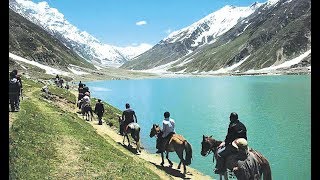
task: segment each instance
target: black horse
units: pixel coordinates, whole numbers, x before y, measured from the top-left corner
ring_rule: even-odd
[[[250,163],[254,163],[258,165],[258,170],[257,174],[251,165],[247,171],[250,171],[246,174],[242,173],[244,169],[239,169],[238,164],[239,158],[238,160],[237,154],[233,154],[227,157],[225,161],[226,168],[230,170],[229,171],[233,172],[234,171],[235,176],[240,180],[255,179],[253,180],[261,179],[262,175],[263,176],[263,180],[272,180],[271,171],[271,169],[268,161],[262,154],[255,150],[251,148],[250,147],[248,151],[249,155],[247,159],[243,159],[242,162],[248,160],[249,157],[252,162]],[[201,143],[201,154],[202,156],[206,156],[210,154],[212,152],[214,153],[213,160],[213,162],[215,157],[216,159],[217,154],[216,152],[218,147],[221,143],[223,141],[216,140],[210,136],[204,136],[203,134],[203,139]],[[228,171],[226,171],[224,175],[223,175],[225,179],[228,179]],[[220,179],[222,179],[222,175],[220,175]]]

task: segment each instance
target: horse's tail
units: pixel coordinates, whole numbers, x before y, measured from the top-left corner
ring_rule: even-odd
[[[185,151],[186,152],[185,159],[185,165],[189,165],[191,164],[192,154],[192,148],[190,143],[186,141],[184,141]]]

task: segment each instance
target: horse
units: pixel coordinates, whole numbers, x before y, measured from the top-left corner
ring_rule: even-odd
[[[136,144],[136,147],[137,153],[141,153],[140,142],[140,128],[139,124],[134,122],[130,123],[125,127],[124,126],[124,122],[120,116],[118,116],[119,120],[118,118],[120,124],[120,128],[123,128],[123,131],[121,130],[123,137],[123,146],[125,143],[125,138],[127,138],[128,143],[128,147],[131,147],[129,138],[128,134],[131,134],[131,136],[134,140]]]
[[[262,176],[264,180],[272,180],[271,171],[270,165],[267,159],[259,152],[251,148],[249,148],[248,152],[254,160],[258,165],[258,174],[254,174],[254,177],[250,177],[250,179],[261,179]],[[203,135],[203,139],[201,143],[202,146],[201,151],[201,155],[203,156],[207,156],[212,152],[214,153],[213,157],[213,161],[214,163],[214,158],[217,158],[217,154],[216,152],[218,148],[218,147],[222,141],[216,140],[211,136],[207,136]],[[237,159],[237,154],[233,154],[228,156],[227,156],[225,160],[225,165],[227,169],[232,172],[234,171],[235,176],[239,179],[248,179],[247,177],[245,178],[239,172],[239,168],[237,164],[239,159],[238,157]],[[228,179],[228,175],[231,173],[228,174],[228,170],[222,175],[220,174],[220,180],[222,180],[222,176],[224,175],[224,179]],[[253,169],[249,169],[251,175],[252,173]]]
[[[83,104],[83,103],[81,100],[79,104],[81,108],[81,112],[84,118],[85,116],[86,118],[86,120],[89,121],[89,118],[92,122],[93,115],[93,111],[91,106],[89,105],[91,104]]]
[[[173,135],[169,141],[165,149],[166,154],[166,158],[170,164],[169,167],[172,167],[173,164],[169,158],[169,152],[176,152],[180,160],[180,161],[177,168],[180,169],[182,163],[184,171],[183,174],[185,177],[186,173],[186,166],[190,165],[191,164],[192,154],[192,148],[190,143],[181,135],[177,134],[173,134]],[[156,134],[158,138],[159,137],[162,136],[162,132],[163,133],[161,129],[158,124],[153,124],[153,125],[150,132],[150,138],[154,137]],[[161,166],[165,165],[164,164],[164,157],[163,152],[161,152],[162,162],[161,161]],[[185,160],[183,157],[183,153],[185,150],[186,155],[185,156]]]

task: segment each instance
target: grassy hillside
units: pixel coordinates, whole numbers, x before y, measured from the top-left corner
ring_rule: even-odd
[[[76,98],[74,94],[64,89],[49,86],[49,90],[53,93],[52,98],[46,99],[41,92],[42,83],[23,78],[24,88],[24,98],[21,104],[21,108],[20,112],[10,113],[9,142],[9,179],[159,179],[161,178],[145,166],[147,162],[139,161],[117,149],[115,145],[105,140],[111,137],[103,137],[97,134],[94,128],[75,113],[70,112],[66,109],[76,109],[75,102]],[[107,104],[105,117],[111,122],[116,120],[116,114],[121,111]],[[114,122],[115,125],[119,124]]]

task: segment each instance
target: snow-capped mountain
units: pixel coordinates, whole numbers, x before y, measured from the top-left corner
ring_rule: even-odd
[[[172,33],[149,50],[121,66],[123,68],[138,70],[160,70],[169,72],[186,73],[219,72],[246,72],[246,71],[263,69],[285,63],[307,52],[309,52],[297,65],[290,65],[287,69],[310,66],[311,60],[310,56],[311,40],[311,0],[269,0],[264,3],[254,3],[248,7],[242,7],[226,6],[219,10],[210,14],[187,27]]]
[[[248,7],[237,7],[228,5],[208,15],[196,22],[185,28],[175,31],[170,34],[151,49],[146,52],[140,56],[135,57],[132,62],[128,62],[120,67],[126,68],[141,69],[149,69],[158,66],[166,64],[183,57],[193,52],[200,47],[207,44],[211,44],[215,42],[218,37],[229,30],[240,21],[254,12],[262,3],[255,3]],[[136,63],[136,59],[139,59],[139,63]],[[166,51],[166,53],[162,52]]]
[[[102,43],[97,39],[85,31],[80,30],[65,19],[63,14],[60,13],[57,9],[49,7],[48,2],[43,2],[35,3],[31,1],[25,0],[9,0],[9,8],[10,8],[24,17],[43,28],[62,42],[69,48],[73,50],[85,59],[93,63],[97,63],[101,65],[113,66],[117,67],[128,61],[134,57],[142,53],[151,48],[151,45],[146,44],[142,44],[138,46],[124,47],[118,47]]]
[[[183,41],[186,39],[193,39],[192,47],[196,47],[203,44],[208,43],[213,43],[216,39],[216,38],[230,29],[242,19],[248,16],[254,12],[262,3],[255,3],[249,7],[239,7],[227,5],[219,10],[214,12],[210,14],[198,21],[189,26],[177,31],[172,32],[168,37],[162,40],[162,43],[173,43],[179,41]]]

